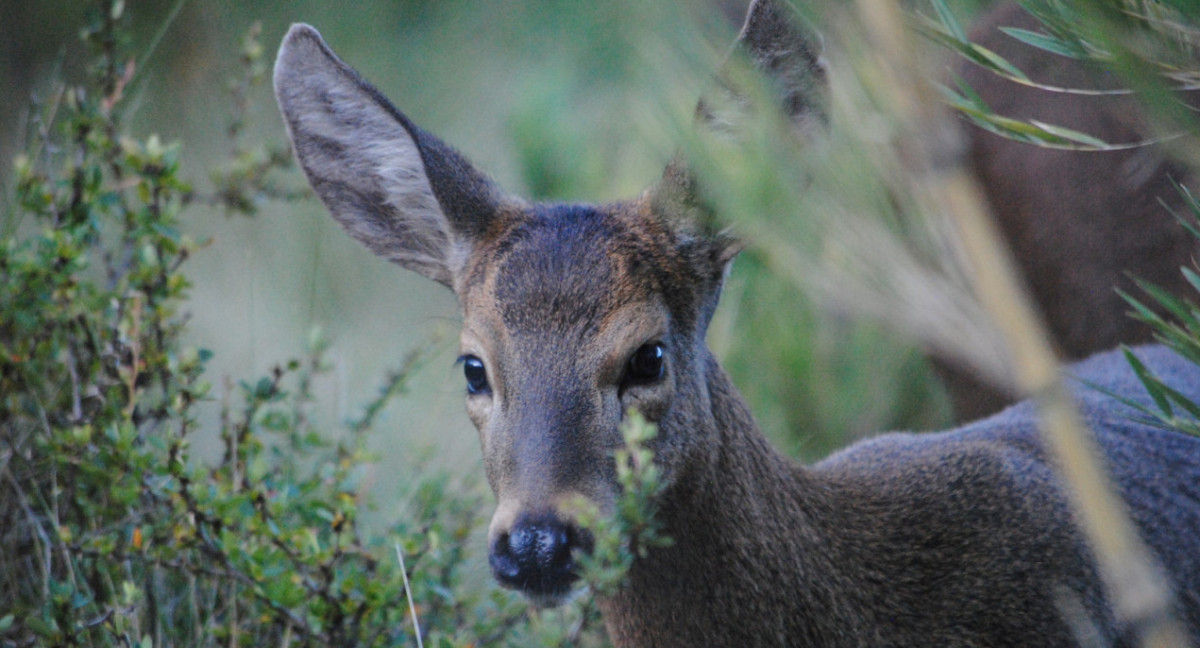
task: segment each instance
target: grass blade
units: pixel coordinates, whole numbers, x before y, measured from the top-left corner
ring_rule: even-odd
[[[1076,49],[1060,39],[1046,34],[1018,28],[1008,27],[1000,27],[1001,31],[1033,47],[1062,56],[1074,59],[1082,58]]]

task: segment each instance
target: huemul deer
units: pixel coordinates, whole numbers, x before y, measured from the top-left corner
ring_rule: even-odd
[[[666,485],[659,504],[662,522],[675,543],[636,561],[619,593],[599,599],[609,634],[617,646],[1062,646],[1071,644],[1074,621],[1094,624],[1103,643],[1124,645],[1129,628],[1112,611],[1085,540],[1076,529],[1064,490],[1037,438],[1031,404],[959,429],[935,434],[889,434],[855,445],[813,466],[798,466],[771,449],[741,398],[704,343],[727,268],[741,244],[695,220],[690,178],[678,164],[640,198],[610,205],[535,204],[507,195],[450,147],[418,127],[333,53],[311,26],[295,25],[282,43],[275,69],[275,90],[297,156],[313,187],[339,224],[374,252],[453,289],[462,310],[461,354],[468,414],[479,430],[486,474],[499,503],[489,530],[489,559],[496,579],[545,607],[563,602],[576,587],[575,554],[589,550],[589,539],[571,516],[580,497],[609,512],[618,493],[611,452],[623,442],[618,428],[627,411],[637,410],[660,427],[652,448]],[[1132,422],[1129,408],[1094,390],[1079,393],[1085,418],[1096,429],[1119,486],[1146,540],[1162,562],[1194,639],[1200,639],[1200,439]],[[824,75],[818,55],[782,8],[761,0],[752,6],[740,43],[765,71],[781,74],[785,105],[803,111],[814,105],[799,94]],[[1075,366],[1073,373],[1129,398],[1146,400],[1121,355],[1108,354]],[[1162,348],[1140,349],[1144,361],[1184,393],[1200,399],[1200,370]]]

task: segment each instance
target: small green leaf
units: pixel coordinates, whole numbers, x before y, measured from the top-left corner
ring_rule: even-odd
[[[1122,290],[1116,289],[1117,294],[1134,308],[1135,312],[1131,315],[1153,326],[1159,323],[1166,327],[1166,323],[1155,313],[1148,307],[1136,298]]]
[[[973,43],[970,47],[970,51],[978,61],[992,68],[1016,79],[1023,81],[1029,81],[1029,78],[1021,71],[1003,57],[987,48]]]
[[[1181,268],[1181,272],[1192,287],[1198,291],[1200,291],[1200,275],[1190,268],[1183,266]]]
[[[34,616],[31,616],[25,620],[25,627],[34,634],[40,637],[50,637],[58,633],[59,629],[57,623],[52,619],[46,619]]]
[[[1175,404],[1187,411],[1190,416],[1194,418],[1200,418],[1200,406],[1182,393],[1159,381],[1155,378],[1156,381],[1165,395],[1169,397]]]
[[[1170,314],[1185,321],[1194,319],[1191,312],[1191,305],[1162,288],[1150,282],[1141,280],[1136,280],[1137,285],[1152,298],[1162,306],[1167,309]]]
[[[1162,384],[1153,377],[1143,362],[1127,347],[1123,347],[1123,354],[1136,375],[1145,387],[1148,393],[1160,410],[1169,417],[1172,413],[1170,402],[1161,388]]]
[[[1031,124],[1051,134],[1069,141],[1077,142],[1094,148],[1101,149],[1109,148],[1109,144],[1099,139],[1087,134],[1067,128],[1035,120],[1031,120]]]
[[[1023,29],[1010,27],[1000,27],[1001,31],[1027,44],[1051,53],[1070,58],[1076,59],[1080,58],[1078,52],[1067,43],[1050,35]]]
[[[955,16],[950,10],[943,0],[931,0],[934,8],[943,27],[945,27],[947,33],[960,42],[964,43],[968,41],[965,31]]]
[[[274,385],[271,379],[264,377],[257,382],[254,392],[255,397],[259,399],[268,399],[272,396],[274,389]]]

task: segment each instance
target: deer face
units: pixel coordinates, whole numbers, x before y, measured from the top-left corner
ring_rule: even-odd
[[[451,287],[458,295],[464,319],[460,348],[468,413],[479,430],[487,477],[499,503],[490,530],[490,562],[499,581],[546,605],[563,600],[575,579],[573,552],[589,550],[591,540],[575,525],[572,502],[584,499],[601,512],[611,511],[617,492],[612,451],[621,445],[620,421],[633,408],[661,426],[655,454],[667,480],[685,467],[692,448],[700,444],[691,412],[704,411],[704,332],[715,304],[725,269],[736,248],[728,238],[704,235],[684,213],[685,176],[677,170],[668,173],[659,189],[636,201],[607,206],[533,205],[505,196],[457,153],[411,123],[367,83],[335,57],[312,28],[297,25],[284,40],[276,67],[276,92],[298,157],[315,191],[346,230],[378,254]]]
[[[612,454],[622,443],[619,426],[626,412],[634,408],[661,425],[658,459],[668,478],[686,458],[689,435],[671,420],[678,393],[696,394],[700,389],[688,381],[703,338],[694,281],[669,229],[662,227],[644,202],[605,207],[569,206],[532,207],[521,212],[502,233],[480,246],[469,259],[459,293],[464,319],[461,346],[468,412],[479,431],[488,480],[499,501],[489,532],[490,561],[498,581],[524,591],[540,604],[554,604],[567,595],[574,580],[572,552],[590,550],[590,539],[573,521],[581,498],[607,514],[617,494]]]

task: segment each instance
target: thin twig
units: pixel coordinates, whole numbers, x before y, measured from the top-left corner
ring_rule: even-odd
[[[423,642],[418,617],[415,606],[415,602],[413,598],[401,549],[399,542],[395,542],[395,549],[398,560],[400,564],[406,597],[408,601],[418,648],[423,648]]]
[[[52,556],[52,543],[41,523],[29,504],[28,498],[24,492],[20,482],[6,463],[4,469],[5,475],[10,479],[20,507],[27,517],[29,526],[36,532],[31,536],[38,545],[38,552],[45,555],[43,561],[35,561],[40,569],[41,575],[41,595],[44,600],[48,600],[50,588],[50,575]]]

